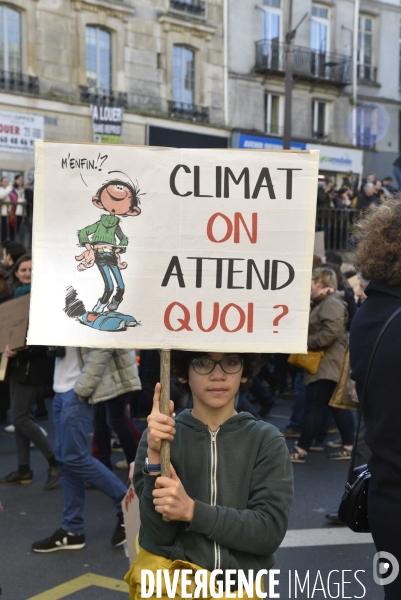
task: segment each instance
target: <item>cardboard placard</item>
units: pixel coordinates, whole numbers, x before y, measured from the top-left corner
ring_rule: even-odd
[[[314,233],[316,234],[315,235],[314,254],[322,259],[324,259],[325,253],[325,249],[324,232],[322,231],[318,231]]]
[[[131,565],[136,559],[138,551],[138,537],[140,524],[139,505],[139,501],[132,484],[131,484],[127,491],[127,493],[122,502],[122,512],[123,510],[125,528],[127,543],[129,561]]]
[[[291,151],[207,150],[55,143],[36,142],[36,155],[33,254],[34,273],[28,343],[43,345],[126,348],[150,348],[239,352],[306,352],[312,259],[315,239],[316,193],[318,166],[318,151]]]
[[[26,345],[26,338],[28,325],[30,302],[30,293],[15,299],[13,299],[0,304],[0,353],[4,352],[6,345],[9,345],[10,349],[15,350],[22,348]]]

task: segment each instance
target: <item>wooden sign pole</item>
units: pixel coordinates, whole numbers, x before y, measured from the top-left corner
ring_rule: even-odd
[[[161,387],[160,408],[160,412],[168,416],[170,415],[170,350],[161,350],[160,361],[160,377]],[[161,475],[165,477],[170,477],[170,443],[166,440],[162,440],[161,449]],[[163,515],[163,521],[167,522],[171,521]]]
[[[8,358],[4,353],[1,355],[0,370],[0,381],[4,381],[5,379],[7,368],[8,362]]]

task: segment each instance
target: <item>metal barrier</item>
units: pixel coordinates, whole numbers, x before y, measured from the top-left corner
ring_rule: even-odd
[[[0,242],[2,243],[7,240],[17,241],[24,245],[27,250],[31,249],[32,241],[32,205],[26,201],[16,203],[8,201],[2,201],[0,205],[1,224],[0,231]]]
[[[317,208],[316,221],[316,231],[324,231],[325,247],[326,250],[351,250],[353,246],[352,241],[352,232],[354,224],[360,211],[355,209]]]
[[[325,247],[326,250],[351,250],[353,245],[352,242],[352,232],[354,224],[360,211],[355,209],[344,209],[326,208],[324,209],[317,209],[316,220],[316,231],[324,231]],[[1,226],[0,242],[7,240],[14,240],[23,244],[27,249],[31,249],[32,239],[32,208],[31,204],[24,202],[16,204],[12,202],[0,202]],[[10,208],[19,206],[21,215],[12,214]]]

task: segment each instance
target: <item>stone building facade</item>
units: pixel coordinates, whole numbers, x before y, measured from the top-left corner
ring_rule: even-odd
[[[302,147],[318,147],[327,161],[320,166],[324,173],[331,157],[343,169],[337,173],[337,181],[348,167],[358,172],[363,167],[365,173],[373,169],[380,178],[391,172],[394,159],[401,152],[400,119],[401,85],[400,75],[401,23],[401,7],[398,0],[360,0],[357,64],[358,84],[358,106],[363,105],[357,112],[357,145],[363,148],[363,153],[354,149],[351,124],[352,100],[352,46],[354,22],[354,0],[259,0],[251,3],[238,0],[229,0],[229,126],[241,134],[233,138],[252,145],[252,139],[259,136],[269,138],[264,147],[278,147],[283,136],[284,122],[286,54],[285,34],[299,24],[293,43],[294,78],[292,100],[292,139],[298,141]],[[291,26],[289,14],[290,3],[292,7]],[[332,175],[336,174],[332,165]]]
[[[154,140],[160,144],[227,147],[230,134],[224,123],[223,30],[223,0],[12,0],[6,3],[0,2],[0,27],[3,33],[3,63],[0,67],[0,129],[10,113],[44,117],[44,139],[71,142],[92,142],[93,138],[90,104],[99,101],[111,106],[124,105],[122,143],[142,145]],[[10,174],[20,171],[31,177],[33,169],[33,152],[9,152],[0,146],[0,171]]]

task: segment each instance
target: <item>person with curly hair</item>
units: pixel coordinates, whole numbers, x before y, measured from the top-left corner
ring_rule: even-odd
[[[224,576],[227,570],[232,570],[232,588],[238,589],[239,571],[253,570],[254,580],[251,584],[254,594],[260,583],[258,572],[265,572],[274,565],[274,554],[286,534],[289,511],[293,495],[293,473],[284,437],[273,425],[255,419],[250,413],[235,411],[235,400],[238,390],[246,387],[263,362],[258,354],[172,351],[172,373],[182,387],[191,392],[193,399],[193,411],[186,409],[173,420],[174,405],[170,400],[170,417],[159,413],[161,385],[156,385],[152,412],[148,418],[148,426],[139,445],[134,468],[134,486],[139,498],[141,526],[139,536],[140,551],[126,578],[130,586],[130,599],[136,600],[141,580],[141,569],[169,569],[171,577],[179,569],[208,570],[208,580],[212,572],[219,568]],[[171,442],[171,477],[161,477],[160,452],[162,439]],[[163,598],[172,597],[163,587]],[[244,598],[256,597],[246,592]],[[225,592],[228,592],[226,576]],[[175,597],[180,598],[178,590]]]
[[[400,399],[401,381],[401,315],[398,315],[388,328],[379,344],[371,368],[363,410],[363,416],[366,427],[365,439],[372,453],[368,464],[371,474],[368,501],[369,524],[377,551],[390,552],[401,562],[401,539],[397,525],[401,500],[401,403]],[[350,346],[351,377],[355,380],[358,397],[361,398],[368,364],[376,339],[387,320],[397,308],[401,307],[401,203],[397,200],[389,200],[374,211],[368,212],[358,223],[355,235],[356,244],[355,264],[364,279],[370,281],[365,290],[366,298],[355,316],[351,327]],[[401,577],[397,577],[394,582],[384,586],[385,600],[399,600],[401,596]]]

